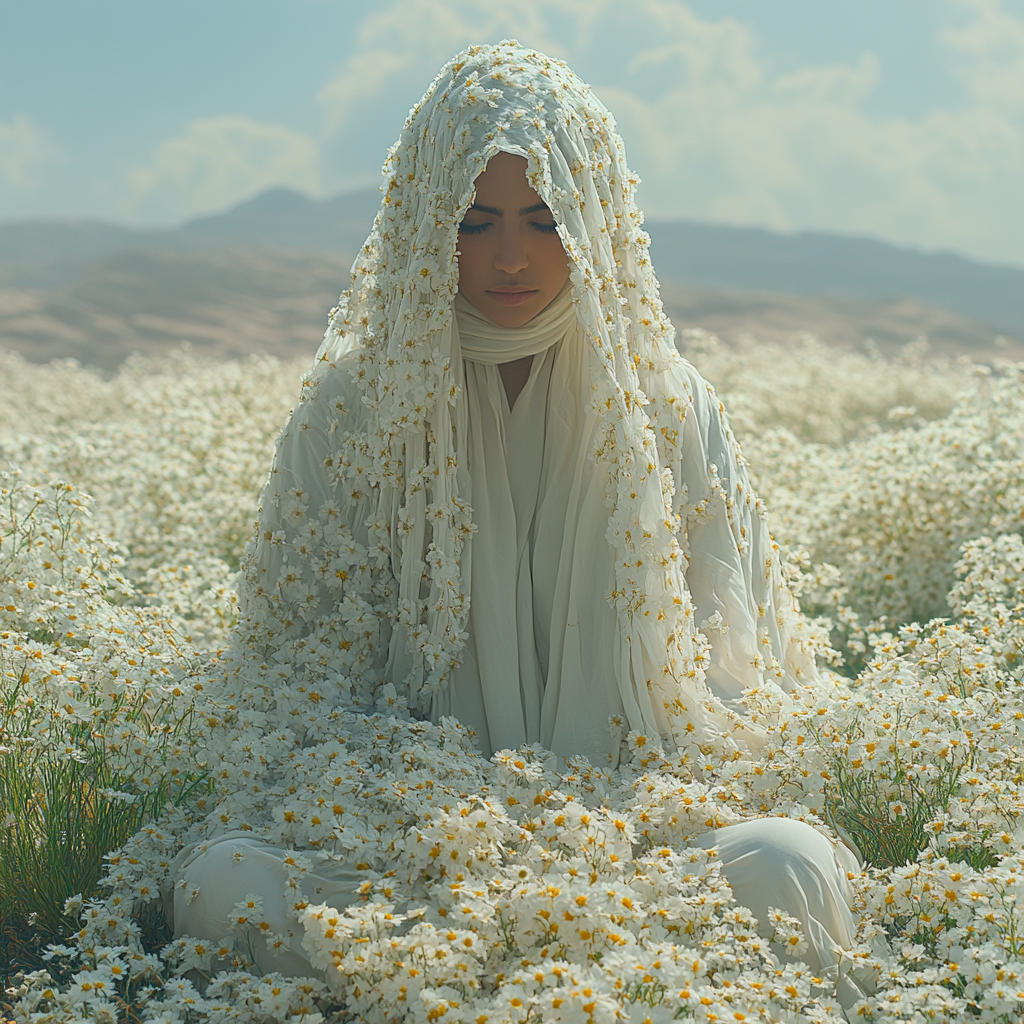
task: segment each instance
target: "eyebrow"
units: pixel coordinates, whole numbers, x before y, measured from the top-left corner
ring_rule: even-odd
[[[497,216],[503,216],[505,212],[501,209],[474,203],[471,205],[470,209]],[[549,209],[546,203],[542,202],[528,207],[521,208],[518,215],[525,216],[534,213],[545,211]]]

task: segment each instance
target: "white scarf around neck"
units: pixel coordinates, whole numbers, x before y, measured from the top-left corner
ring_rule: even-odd
[[[642,656],[622,635],[611,596],[615,586],[614,554],[606,539],[610,517],[602,476],[591,455],[599,422],[589,403],[591,391],[587,348],[578,320],[569,286],[523,328],[503,328],[486,318],[460,295],[454,300],[453,365],[459,365],[465,394],[453,406],[459,453],[459,492],[472,507],[475,532],[462,553],[462,572],[472,580],[467,646],[449,685],[435,696],[430,717],[453,715],[473,727],[486,753],[536,742],[559,753],[580,752],[602,767],[618,762],[620,741],[628,729],[654,736],[668,728],[663,708],[656,708],[646,684],[653,666],[630,663]],[[527,384],[510,411],[498,365],[530,355],[536,356]]]
[[[526,324],[517,328],[509,328],[498,325],[470,303],[461,292],[456,295],[454,306],[459,330],[462,358],[483,364],[497,365],[539,354],[561,339],[575,322],[576,314],[570,283],[566,283],[557,296],[539,313]]]

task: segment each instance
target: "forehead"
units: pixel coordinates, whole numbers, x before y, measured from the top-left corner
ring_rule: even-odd
[[[530,185],[526,175],[527,169],[527,162],[525,158],[512,154],[501,152],[494,155],[476,179],[477,201],[483,202],[488,198],[503,196],[513,199],[520,198],[537,200],[538,196]]]

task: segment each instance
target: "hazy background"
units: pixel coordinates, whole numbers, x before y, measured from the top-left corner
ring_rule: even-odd
[[[644,179],[639,195],[654,237],[655,262],[679,325],[782,338],[803,326],[845,346],[872,337],[896,345],[924,333],[951,351],[992,351],[1024,340],[1024,0],[525,0],[499,5],[490,0],[30,0],[0,0],[0,345],[39,359],[62,354],[114,366],[126,351],[185,338],[220,351],[313,349],[358,239],[368,230],[380,166],[408,111],[444,61],[466,44],[511,36],[567,60],[615,112],[631,164]]]
[[[616,113],[631,162],[644,180],[642,199],[648,215],[870,235],[895,243],[952,250],[988,261],[1024,263],[1024,0],[518,0],[513,4],[451,0],[287,0],[4,0],[0,5],[0,220],[42,216],[91,216],[165,225],[231,205],[276,184],[323,196],[373,183],[406,113],[444,61],[465,44],[511,36],[568,60]]]

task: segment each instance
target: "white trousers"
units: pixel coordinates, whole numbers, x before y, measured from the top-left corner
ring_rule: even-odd
[[[818,976],[831,980],[838,1000],[847,1009],[873,989],[870,977],[853,975],[853,963],[847,951],[851,949],[858,930],[849,906],[853,895],[847,872],[859,873],[862,867],[847,845],[833,842],[809,825],[793,819],[770,817],[750,820],[704,834],[697,839],[698,847],[716,850],[737,903],[748,908],[758,921],[758,933],[770,940],[774,929],[768,919],[768,907],[780,909],[798,920],[807,941],[807,949],[796,957],[772,946],[781,960],[801,960]]]
[[[837,998],[846,1008],[865,995],[866,984],[851,977],[849,951],[857,930],[849,905],[851,891],[846,871],[860,872],[858,861],[845,846],[835,844],[807,824],[791,819],[770,817],[747,821],[702,835],[695,844],[705,849],[715,848],[738,904],[747,907],[758,920],[761,937],[771,939],[773,930],[768,918],[768,907],[781,909],[799,921],[809,946],[799,957],[815,974],[833,980]],[[261,842],[245,832],[236,832],[181,852],[171,869],[174,882],[173,911],[168,913],[175,938],[185,935],[218,942],[227,934],[229,916],[236,904],[251,894],[263,895],[265,903],[261,917],[269,926],[267,932],[285,934],[296,927],[288,917],[283,893],[288,873],[281,861],[286,851]],[[313,903],[324,902],[341,909],[354,902],[356,890],[365,877],[345,863],[318,864],[303,876],[303,895]],[[271,949],[263,932],[253,927],[248,938],[258,969],[293,976],[322,976],[299,949]],[[782,959],[789,958],[783,949],[776,949]]]

